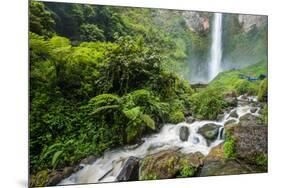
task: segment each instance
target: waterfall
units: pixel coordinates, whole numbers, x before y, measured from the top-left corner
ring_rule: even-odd
[[[222,55],[222,14],[220,13],[215,13],[214,16],[213,24],[212,29],[212,36],[211,55],[211,60],[209,63],[209,81],[211,81],[220,71],[220,67]]]

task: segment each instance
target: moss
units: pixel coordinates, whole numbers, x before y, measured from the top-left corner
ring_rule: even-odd
[[[185,120],[184,113],[180,111],[174,111],[176,112],[172,112],[169,117],[169,122],[172,123],[179,123],[184,121]]]
[[[193,177],[195,174],[195,169],[192,167],[188,165],[185,165],[180,171],[180,177]]]
[[[142,176],[140,176],[140,180],[156,180],[157,178],[156,174],[154,173],[149,173],[147,174],[146,174]]]
[[[227,159],[232,159],[236,158],[235,144],[235,140],[228,134],[226,132],[226,141],[224,143],[224,157]]]
[[[268,125],[268,107],[266,104],[261,111],[261,114],[260,123],[264,125]]]
[[[35,187],[39,186],[40,187],[45,186],[45,185],[47,182],[49,178],[49,174],[48,170],[41,170],[43,171],[39,171],[35,176],[34,174],[31,178],[30,187]]]
[[[261,154],[257,156],[255,160],[255,163],[260,166],[266,168],[268,163],[268,158],[267,154]]]

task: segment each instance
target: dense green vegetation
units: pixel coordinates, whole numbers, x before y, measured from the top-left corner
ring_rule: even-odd
[[[109,27],[104,28],[93,25],[94,19],[81,25],[80,35],[71,36],[58,29],[54,30],[65,37],[57,35],[48,24],[39,30],[34,25],[30,25],[30,95],[31,106],[30,123],[30,138],[31,174],[46,168],[52,169],[74,164],[84,157],[93,154],[100,154],[106,149],[134,142],[143,135],[156,129],[160,123],[169,122],[177,123],[184,120],[183,112],[188,108],[188,98],[193,92],[187,81],[183,80],[176,74],[168,70],[167,65],[170,60],[173,65],[174,58],[163,56],[166,47],[171,43],[166,36],[150,36],[151,31],[140,31],[144,34],[123,36],[119,28]],[[44,22],[53,23],[52,13],[45,10],[42,3],[31,1],[31,22],[38,23]],[[91,16],[96,15],[108,16],[107,21],[113,21],[119,26],[118,20],[112,18],[116,13],[107,8],[91,9],[91,6],[64,4],[72,7],[77,11],[92,11]],[[91,19],[86,15],[78,13],[83,21]],[[127,26],[137,23],[125,20]],[[155,40],[159,39],[161,41],[150,41],[151,37]],[[37,9],[43,11],[38,15]],[[68,20],[74,24],[79,22]],[[57,14],[63,14],[61,9]],[[133,33],[137,32],[128,30]],[[162,44],[161,46],[154,43]]]
[[[189,67],[187,60],[197,54],[198,61],[203,62],[206,57],[209,40],[209,33],[201,33],[191,32],[187,27],[184,20],[179,11],[168,12],[164,10],[85,5],[64,3],[46,3],[30,1],[30,30],[29,34],[30,82],[30,173],[37,176],[38,185],[44,185],[45,179],[50,171],[77,164],[82,159],[91,155],[98,156],[108,149],[138,142],[145,135],[159,130],[161,124],[168,123],[178,123],[184,121],[186,113],[191,112],[196,119],[216,119],[218,114],[227,106],[224,100],[224,94],[233,91],[238,94],[258,95],[260,101],[267,102],[267,80],[252,82],[239,78],[241,73],[253,76],[258,76],[266,73],[266,62],[262,61],[256,65],[242,70],[231,70],[220,73],[206,88],[195,92],[186,79],[189,75]],[[194,169],[186,165],[181,169],[180,176],[187,177],[194,175]],[[226,156],[232,157],[232,140],[227,140],[226,145]],[[263,123],[267,122],[267,105],[263,110]],[[155,174],[150,174],[146,179],[156,179]],[[264,162],[262,157],[259,161]]]
[[[249,81],[245,79],[240,78],[240,74],[248,75],[254,77],[258,77],[262,74],[265,74],[267,71],[266,63],[263,61],[255,65],[244,68],[246,69],[236,70],[231,70],[220,73],[207,87],[202,89],[198,92],[194,93],[190,99],[190,104],[192,113],[196,118],[203,119],[216,119],[218,114],[221,113],[224,107],[227,107],[227,104],[224,100],[224,95],[228,93],[233,92],[237,95],[248,94],[248,95],[259,96],[259,101],[263,102],[267,100],[267,79],[254,81]]]

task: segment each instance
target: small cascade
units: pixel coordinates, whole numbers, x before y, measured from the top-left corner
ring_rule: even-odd
[[[200,152],[204,155],[207,155],[212,148],[220,144],[224,141],[224,123],[230,119],[235,119],[238,123],[240,117],[250,112],[251,106],[245,103],[241,103],[229,112],[224,114],[224,116],[221,121],[209,121],[207,120],[197,121],[190,123],[183,122],[178,124],[165,124],[162,128],[160,132],[143,138],[143,143],[139,145],[127,146],[112,150],[106,151],[103,156],[98,159],[93,163],[88,165],[84,165],[83,169],[80,170],[69,177],[61,181],[59,185],[75,184],[80,183],[114,182],[115,181],[126,160],[131,156],[139,158],[142,158],[148,155],[156,153],[164,150],[177,148],[181,153],[189,153]],[[217,139],[208,145],[206,140],[198,131],[200,128],[211,123],[220,126],[218,133]],[[188,128],[189,135],[187,141],[182,141],[180,138],[180,130],[183,126]],[[236,110],[238,117],[236,118],[230,117],[230,113],[235,110]],[[238,97],[238,100],[256,100],[256,98],[247,97],[247,99],[242,99],[242,97]],[[257,114],[257,112],[251,114]]]
[[[219,128],[219,131],[217,140],[223,140],[224,138],[224,127],[223,126]]]

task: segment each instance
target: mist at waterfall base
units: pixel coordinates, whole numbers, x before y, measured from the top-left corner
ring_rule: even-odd
[[[243,103],[243,99],[241,95],[237,98],[238,102],[238,106],[229,112],[225,112],[223,118],[218,121],[200,120],[190,123],[182,122],[178,124],[165,124],[160,131],[160,132],[143,138],[143,144],[127,146],[105,152],[102,157],[99,158],[91,164],[85,165],[80,163],[82,169],[60,182],[59,185],[76,184],[87,183],[110,182],[117,181],[117,178],[127,160],[131,156],[141,158],[165,150],[170,149],[177,150],[183,153],[189,153],[200,152],[206,156],[212,148],[218,145],[224,141],[223,129],[226,121],[233,120],[238,123],[240,117],[248,113],[258,116],[260,109],[253,113],[251,111],[251,106],[247,104]],[[200,134],[197,132],[200,128],[209,123],[214,123],[220,127],[217,139],[210,143]],[[189,130],[189,136],[187,141],[182,141],[180,138],[180,127],[187,127]],[[257,101],[257,97],[253,97],[249,96],[246,100],[251,101]],[[237,112],[238,117],[232,117],[230,115],[233,111]]]

